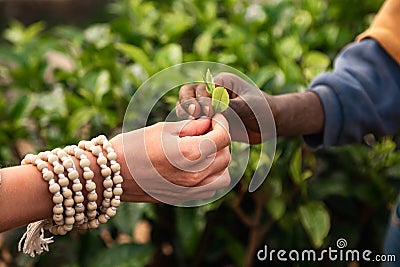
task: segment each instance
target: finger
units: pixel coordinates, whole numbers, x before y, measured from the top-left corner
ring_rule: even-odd
[[[191,120],[187,122],[179,132],[179,137],[192,136],[197,136],[205,134],[210,129],[211,125],[211,119],[204,117],[203,117],[196,120]]]
[[[205,134],[204,136],[205,138],[209,138],[216,146],[217,150],[218,151],[222,149],[230,144],[231,140],[229,133],[229,126],[228,122],[225,117],[221,114],[217,114],[213,117],[212,122],[212,130]]]
[[[196,186],[203,184],[204,180],[213,175],[222,171],[228,167],[231,161],[231,156],[230,152],[229,147],[225,147],[225,148],[217,152],[216,156],[208,167],[199,173],[202,178],[202,179]]]
[[[193,168],[199,171],[207,168],[212,160],[211,156],[215,157],[216,153],[229,145],[230,143],[229,127],[227,122],[223,115],[217,114],[213,119],[212,123],[213,125],[212,129],[208,132],[202,135],[196,136],[184,136],[178,139],[178,146],[179,150],[174,149],[175,152],[179,151],[181,153],[175,153],[170,157],[176,164],[182,168]],[[171,146],[171,142],[165,142],[165,147]],[[172,149],[167,150],[172,152]]]
[[[238,111],[248,110],[249,108],[245,101],[240,97],[236,97],[235,99],[231,99],[229,103],[229,105],[232,110],[233,111],[240,112]]]
[[[229,186],[231,182],[231,180],[228,169],[225,169],[220,172],[214,174],[206,179],[208,181],[203,183],[205,184],[194,187],[186,188],[186,190],[180,194],[180,198],[185,201],[195,200],[208,199],[213,198],[218,190],[225,188]]]
[[[230,152],[229,147],[225,147],[225,148],[219,151],[214,155],[204,159],[199,158],[198,160],[192,162],[192,164],[187,166],[184,170],[185,172],[189,172],[193,174],[187,176],[191,178],[185,180],[190,183],[190,186],[196,186],[208,177],[214,174],[219,172],[228,167],[231,161],[231,156]]]
[[[184,110],[182,106],[178,101],[176,104],[176,106],[175,111],[178,118],[182,120],[184,120],[193,119],[194,117]]]
[[[185,120],[174,122],[160,122],[150,126],[146,128],[155,127],[161,127],[160,137],[175,137],[196,136],[203,135],[208,132],[211,126],[211,119],[203,117],[196,120],[190,119],[192,120]]]
[[[214,197],[217,190],[225,188],[230,185],[231,180],[228,169],[225,169],[220,172],[214,174],[206,179],[209,180],[202,185],[194,187],[176,186],[166,188],[162,187],[152,188],[151,196],[156,199],[163,202],[173,204],[190,201],[194,200],[207,199]]]
[[[226,147],[230,144],[231,139],[229,133],[229,126],[227,121],[222,114],[216,114],[212,120],[212,125],[211,130],[203,135],[199,136],[188,137],[180,139],[180,148],[198,147],[193,151],[198,151],[199,153],[192,152],[193,156],[199,159],[204,159],[212,155]]]
[[[240,119],[244,123],[254,117],[254,115],[252,111],[248,105],[240,96],[237,97],[229,101],[229,108],[227,109],[223,112],[222,113],[229,122],[231,123],[236,119]]]
[[[225,131],[229,132],[229,124],[225,117],[221,114],[216,114],[212,119],[212,129],[219,128],[225,129]]]
[[[180,105],[183,109],[185,111],[190,115],[194,117],[198,117],[201,113],[201,108],[199,103],[197,102],[196,97],[196,88],[197,88],[199,84],[186,84],[181,87],[179,93],[179,101]]]
[[[226,72],[222,72],[213,78],[216,85],[224,87],[236,95],[241,95],[246,88],[246,86],[240,86],[247,83],[245,81],[239,77],[231,73]]]
[[[216,155],[205,168],[198,169],[196,165],[188,166],[187,168],[183,169],[178,168],[168,174],[169,173],[158,173],[161,179],[169,182],[176,185],[186,187],[195,187],[200,184],[205,185],[204,180],[219,173],[228,167],[231,160],[231,157],[228,146],[223,150],[218,152]],[[159,184],[155,183],[150,186],[152,191],[165,187],[165,184],[161,183]],[[212,180],[208,180],[207,184],[213,181]]]
[[[197,100],[200,104],[202,109],[203,114],[210,117],[213,115],[212,104],[211,95],[207,92],[205,84],[198,84],[200,85],[196,87],[196,96]]]
[[[224,167],[224,169],[217,173],[213,173],[213,174],[209,176],[196,186],[200,188],[202,189],[200,190],[207,191],[212,191],[221,189],[225,188],[230,185],[231,180],[228,169]]]
[[[204,162],[204,160],[199,160],[197,164],[189,165],[183,169],[179,169],[179,174],[169,178],[168,180],[173,183],[182,186],[189,187],[193,187],[197,186],[209,177],[217,173],[218,173],[227,168],[231,160],[230,152],[228,147],[222,151],[219,151],[216,155],[216,157],[212,158],[206,166],[201,166]]]
[[[203,140],[206,138],[201,138],[211,127],[211,119],[205,117],[197,120],[189,120],[178,122],[166,122],[161,124],[163,128],[161,130],[161,139],[163,151],[165,156],[172,165],[179,169],[185,170],[188,169],[195,171],[200,171],[204,169],[212,162],[212,158],[206,159],[211,153],[203,155],[203,151],[208,151],[212,150],[216,153],[215,145],[209,140]],[[205,144],[207,146],[212,146],[208,149],[204,148]],[[196,164],[197,169],[193,169]]]

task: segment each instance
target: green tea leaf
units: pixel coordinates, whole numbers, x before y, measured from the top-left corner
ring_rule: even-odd
[[[163,68],[167,68],[167,67],[181,63],[183,59],[182,48],[179,44],[173,43],[166,45],[157,51],[154,58],[155,63],[159,66]]]
[[[115,48],[124,54],[129,57],[135,62],[140,64],[146,71],[146,72],[151,74],[153,71],[153,67],[150,62],[151,62],[148,56],[142,48],[130,44],[124,43],[117,43],[116,45],[115,43]]]
[[[176,231],[182,245],[182,247],[186,255],[194,256],[198,247],[204,230],[206,225],[206,217],[202,210],[194,209],[190,209],[180,208],[176,210]]]
[[[285,201],[283,197],[275,197],[270,199],[269,199],[266,204],[266,206],[268,210],[271,215],[275,220],[279,220],[285,213],[286,209],[286,205]]]
[[[315,201],[316,202],[309,202],[304,205],[300,206],[298,211],[300,218],[302,224],[313,244],[317,248],[321,247],[326,236],[328,235],[330,227],[330,216],[323,202],[319,202]]]
[[[110,73],[106,70],[104,70],[100,72],[97,78],[94,89],[94,94],[95,102],[99,105],[101,105],[103,97],[106,93],[110,91],[111,87],[111,78]]]
[[[70,117],[70,119],[68,125],[68,134],[71,136],[75,134],[80,128],[90,122],[93,117],[97,112],[97,110],[93,107],[83,107],[74,111]]]
[[[208,93],[212,95],[215,88],[213,76],[212,75],[210,69],[207,69],[206,75],[205,78],[206,89]]]
[[[218,87],[214,89],[212,93],[212,106],[215,113],[222,112],[226,110],[228,108],[229,104],[229,95],[225,88],[223,87]]]
[[[294,154],[290,163],[289,170],[290,176],[291,174],[292,179],[296,184],[300,184],[302,181],[302,159],[301,148],[298,148],[294,153]]]
[[[26,111],[29,104],[30,98],[30,96],[28,95],[22,95],[12,107],[8,115],[8,119],[11,121],[16,122],[20,120],[24,117],[25,111]]]
[[[30,41],[39,35],[39,33],[43,31],[45,29],[45,25],[44,22],[38,22],[26,27],[21,23],[18,21],[12,21],[11,23],[11,27],[5,30],[4,33],[4,38],[6,39],[15,45],[23,45]]]
[[[193,47],[194,51],[201,57],[205,57],[204,58],[208,56],[210,51],[212,47],[213,36],[212,35],[209,31],[206,31],[201,34],[195,39]]]

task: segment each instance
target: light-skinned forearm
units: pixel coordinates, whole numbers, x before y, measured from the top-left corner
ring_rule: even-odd
[[[0,188],[0,232],[28,224],[28,223],[52,217],[52,209],[54,205],[52,201],[52,195],[48,189],[48,183],[43,180],[42,175],[34,165],[24,165],[0,169],[2,181]],[[122,185],[125,193],[121,196],[121,201],[140,202],[149,202],[154,200],[144,193],[132,178],[130,178],[129,171],[126,166],[125,160],[123,154],[121,138],[116,138],[111,141],[118,156],[118,161],[121,166],[121,174],[125,179]],[[94,180],[96,184],[96,189],[98,196],[97,204],[100,205],[102,200],[102,193],[104,189],[102,184],[103,178],[101,175],[99,166],[96,163],[95,157],[88,152],[87,155],[91,162],[91,168],[95,174]],[[82,168],[76,168],[82,178]],[[79,162],[74,158],[75,165],[79,166]],[[86,197],[87,193],[83,188],[83,193]],[[80,182],[84,184],[83,177]]]

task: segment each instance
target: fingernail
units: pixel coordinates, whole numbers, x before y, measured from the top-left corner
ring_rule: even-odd
[[[205,106],[204,109],[205,115],[208,116],[209,114],[209,110],[210,112],[209,106]]]
[[[188,106],[188,110],[189,114],[193,115],[196,107],[195,108],[195,104],[191,104]]]

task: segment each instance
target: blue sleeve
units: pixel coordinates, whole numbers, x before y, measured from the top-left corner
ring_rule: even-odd
[[[400,67],[374,39],[366,39],[358,43],[351,44],[345,48],[335,60],[333,73],[325,73],[316,77],[310,85],[310,89],[318,95],[322,103],[325,117],[323,132],[319,134],[304,136],[305,142],[314,149],[357,142],[361,142],[366,134],[371,134],[378,136],[393,134],[400,131]]]

